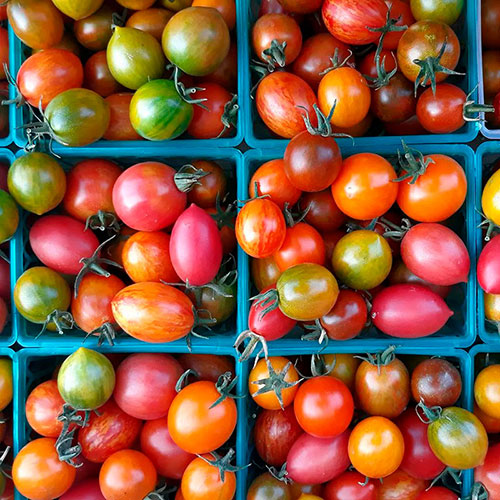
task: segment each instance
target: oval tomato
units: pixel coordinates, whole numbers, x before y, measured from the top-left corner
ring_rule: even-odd
[[[196,374],[198,380],[206,380],[214,382],[217,382],[220,376],[227,372],[231,373],[232,377],[234,377],[234,362],[229,357],[210,354],[198,354],[189,353],[185,354],[181,354],[177,359],[185,371],[189,369],[193,370]]]
[[[266,498],[271,498],[274,500],[290,500],[291,497],[289,485],[273,477],[269,472],[265,472],[254,479],[249,487],[246,498],[248,500],[260,500]]]
[[[474,385],[474,396],[478,407],[489,416],[495,418],[500,418],[500,385],[497,378],[500,371],[500,365],[495,364],[485,367],[477,376]]]
[[[500,221],[500,207],[497,199],[498,195],[500,180],[500,171],[497,170],[488,180],[483,189],[481,202],[483,211],[487,218],[496,224]]]
[[[169,10],[158,8],[148,8],[143,10],[139,10],[135,12],[127,19],[126,26],[144,31],[155,37],[159,41],[161,42],[162,33],[165,27],[174,14]]]
[[[421,492],[424,492],[430,482],[424,480],[415,478],[408,474],[402,470],[399,469],[390,475],[386,477],[380,485],[378,489],[377,494],[379,500],[416,500]]]
[[[497,278],[498,274],[496,274],[498,268],[500,270],[500,260],[498,259],[500,244],[500,234],[490,240],[483,249],[479,257],[477,265],[477,275],[479,284],[483,290],[489,294],[500,294],[500,283]]]
[[[109,5],[104,5],[93,14],[85,18],[75,21],[73,25],[73,31],[78,42],[86,48],[93,51],[101,51],[105,49],[113,33],[112,29],[113,21],[113,10]]]
[[[58,415],[62,413],[64,402],[60,394],[55,380],[49,380],[36,386],[29,395],[26,401],[25,409],[27,421],[34,431],[44,437],[58,438],[64,424],[57,419]]]

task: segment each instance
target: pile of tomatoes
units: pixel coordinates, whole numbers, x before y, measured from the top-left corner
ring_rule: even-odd
[[[478,417],[461,407],[462,378],[455,359],[412,355],[397,358],[392,347],[384,352],[370,355],[330,354],[312,356],[310,370],[307,359],[277,356],[259,360],[250,372],[248,387],[251,396],[259,408],[253,431],[256,454],[260,462],[272,468],[254,479],[248,490],[247,500],[263,500],[270,491],[276,492],[272,498],[276,500],[300,499],[307,500],[459,500],[457,493],[437,484],[448,484],[445,472],[446,467],[459,471],[482,465],[488,449],[487,432]]]
[[[237,410],[232,391],[234,384],[234,363],[228,358],[211,355],[143,353],[106,355],[81,347],[59,364],[49,380],[36,382],[25,402],[26,419],[35,436],[19,451],[13,463],[12,476],[16,489],[23,495],[33,500],[79,500],[86,498],[97,500],[142,500],[151,493],[151,498],[167,498],[168,494],[176,492],[175,500],[231,500],[234,494],[236,466],[232,465],[234,452],[230,440],[237,423]],[[50,365],[56,358],[48,358],[44,361]]]
[[[411,338],[427,336],[441,330],[453,313],[445,302],[454,285],[467,282],[470,266],[469,253],[462,239],[448,226],[465,201],[468,183],[463,168],[453,157],[440,154],[423,155],[404,146],[400,156],[399,175],[395,170],[397,163],[374,153],[358,153],[343,159],[334,138],[316,137],[305,131],[290,142],[282,159],[271,160],[258,167],[250,180],[249,193],[252,198],[242,206],[236,220],[236,237],[243,250],[253,258],[251,265],[253,281],[258,294],[252,304],[249,317],[250,336],[269,341],[285,336],[299,323],[308,331],[307,338],[345,340],[357,337],[370,319],[377,329],[389,336]]]
[[[27,47],[25,60],[11,80],[17,89],[16,105],[25,105],[36,115],[28,133],[30,142],[44,135],[66,146],[84,146],[103,138],[114,141],[146,139],[156,141],[176,138],[186,133],[194,139],[209,139],[229,134],[236,121],[237,51],[235,43],[236,6],[233,0],[86,0],[9,0],[7,7],[8,20],[16,35]],[[0,55],[4,52],[3,39],[0,34]]]
[[[8,172],[8,187],[13,198],[25,210],[37,215],[26,217],[30,249],[38,261],[18,278],[12,293],[17,312],[30,322],[59,333],[77,326],[81,336],[93,334],[112,342],[118,328],[135,338],[148,342],[167,342],[204,333],[198,327],[215,327],[230,319],[236,308],[236,262],[233,256],[236,244],[233,221],[236,210],[230,200],[234,187],[234,174],[214,161],[195,160],[177,170],[161,161],[148,161],[134,164],[123,170],[117,163],[104,159],[91,159],[78,162],[66,173],[58,159],[44,153],[32,152],[15,159]]]

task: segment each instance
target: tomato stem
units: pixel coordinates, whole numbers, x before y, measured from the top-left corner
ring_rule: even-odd
[[[12,86],[16,91],[16,96],[14,99],[2,100],[0,103],[2,105],[8,105],[15,104],[17,109],[26,104],[26,100],[22,95],[16,81],[12,76],[6,63],[4,62],[3,67],[6,77],[8,84]]]
[[[110,230],[117,233],[120,231],[120,224],[115,214],[111,212],[107,212],[102,210],[98,210],[97,214],[92,215],[87,218],[85,226],[85,231],[89,228],[93,230],[97,230],[104,231],[109,229]]]
[[[305,114],[302,116],[307,130],[310,134],[314,136],[318,135],[325,138],[330,137],[341,137],[350,138],[354,142],[354,138],[348,134],[342,133],[334,133],[332,130],[331,120],[336,107],[337,100],[335,100],[327,117],[325,116],[319,108],[317,104],[312,104],[317,118],[318,126],[314,127],[311,122],[308,110],[302,106],[295,106],[298,108],[303,110]]]
[[[197,372],[191,369],[188,369],[181,375],[176,383],[175,387],[175,391],[178,393],[185,387],[189,384],[188,379],[189,376],[192,375],[198,378],[199,376]]]
[[[178,93],[182,100],[189,104],[197,105],[203,109],[208,111],[208,109],[205,105],[201,104],[209,99],[205,98],[191,99],[189,96],[197,92],[206,90],[205,88],[197,87],[186,88],[184,84],[179,80],[180,69],[174,65],[173,68],[174,68],[173,77],[176,89]]]
[[[168,484],[165,482],[159,486],[153,491],[148,494],[143,500],[168,500],[170,497],[170,495],[176,493],[178,487],[174,486],[168,487]]]
[[[449,467],[446,467],[437,477],[433,479],[426,491],[430,489],[434,486],[440,481],[444,483],[449,476],[453,482],[453,486],[458,486],[462,484],[461,475],[463,471]]]
[[[263,354],[266,360],[268,357],[268,347],[266,339],[262,336],[255,333],[249,330],[246,330],[239,335],[235,342],[233,346],[238,352],[240,354],[239,361],[242,362],[247,361],[251,357],[260,342],[261,348],[259,352],[255,356],[254,368],[257,363],[261,354]],[[242,353],[239,352],[239,348],[248,338],[249,340]]]
[[[255,306],[261,305],[263,310],[260,314],[259,318],[262,319],[270,312],[275,309],[279,306],[279,297],[277,289],[270,289],[265,292],[259,294],[249,299],[251,300],[255,300]]]
[[[480,482],[475,482],[472,488],[470,498],[469,496],[464,498],[463,500],[486,500],[489,498],[489,494],[484,485]]]
[[[490,241],[491,237],[492,234],[495,233],[500,230],[500,226],[496,225],[494,222],[487,218],[485,214],[476,208],[476,212],[477,212],[481,215],[484,220],[478,225],[478,228],[486,228],[486,234],[484,238],[486,242]]]
[[[205,457],[201,455],[196,455],[203,460],[208,464],[219,469],[220,478],[222,482],[224,482],[225,472],[236,472],[250,467],[250,464],[243,466],[234,466],[230,463],[233,458],[235,454],[235,450],[231,448],[224,456],[221,456],[214,451],[210,453],[215,460],[210,460]]]
[[[317,341],[321,345],[325,343],[322,350],[328,346],[329,340],[326,330],[323,327],[320,321],[320,319],[316,319],[314,325],[304,325],[304,328],[310,332],[301,336],[301,340],[310,341]]]
[[[53,310],[47,317],[43,325],[41,330],[36,337],[37,338],[41,336],[46,330],[49,324],[53,323],[56,327],[58,335],[63,335],[65,330],[69,330],[74,328],[75,323],[70,311]]]
[[[232,391],[236,385],[238,377],[237,376],[232,380],[232,373],[229,371],[219,376],[215,386],[220,395],[220,397],[208,408],[211,409],[215,407],[226,399],[228,398],[235,399],[241,399],[245,398],[245,394],[240,396],[231,394],[231,390]]]
[[[429,424],[437,420],[441,417],[442,412],[442,408],[439,406],[428,407],[421,401],[416,405],[415,410],[417,415],[422,422],[426,424]],[[423,415],[421,415],[420,410],[421,410]]]
[[[395,225],[384,219],[384,224],[388,224],[392,230],[388,231],[386,230],[383,235],[384,238],[388,238],[392,239],[396,241],[401,241],[409,230],[410,230],[412,226],[410,220],[406,218],[402,218],[401,221],[402,225],[400,226]]]
[[[318,74],[321,76],[323,76],[335,69],[348,65],[352,66],[352,64],[348,64],[349,59],[353,56],[352,50],[348,49],[348,56],[344,60],[340,61],[339,49],[335,47],[334,56],[330,58],[332,65]]]
[[[281,43],[276,39],[273,39],[270,45],[267,49],[263,50],[261,55],[264,60],[268,61],[268,63],[274,67],[277,65],[282,68],[286,66],[286,61],[285,50],[287,46],[287,42],[285,41]]]
[[[223,128],[216,138],[222,137],[226,130],[228,130],[233,127],[236,128],[237,124],[237,118],[239,109],[238,98],[237,94],[234,94],[231,100],[227,102],[224,106],[224,111],[221,117],[221,121],[223,125]]]
[[[9,264],[10,264],[10,260],[6,253],[4,251],[0,250],[0,258],[2,259]]]
[[[114,340],[116,339],[117,333],[114,325],[109,322],[105,322],[99,327],[93,330],[86,335],[84,341],[92,335],[98,335],[98,344],[99,348],[105,341],[111,346],[114,346]]]
[[[286,468],[287,466],[287,462],[285,462],[282,466],[279,471],[274,467],[266,465],[267,470],[268,470],[272,477],[286,484],[291,484],[293,481],[289,478],[288,477],[288,472]]]
[[[210,172],[207,172],[202,169],[197,169],[194,165],[190,164],[184,164],[174,175],[174,182],[178,190],[182,192],[186,193],[192,190],[195,185],[201,185],[200,180],[206,176],[210,175]]]
[[[294,214],[290,209],[290,204],[287,202],[285,202],[284,209],[284,216],[288,227],[293,227],[299,223],[304,221],[304,220],[311,209],[311,204],[309,204],[307,208],[303,211]]]
[[[401,182],[407,179],[411,178],[409,184],[415,184],[420,176],[424,175],[429,165],[436,162],[430,157],[426,157],[418,150],[409,148],[403,139],[402,142],[401,140],[404,152],[403,156],[398,148],[398,160],[401,170],[404,170],[406,173],[396,179],[393,179],[392,182]]]

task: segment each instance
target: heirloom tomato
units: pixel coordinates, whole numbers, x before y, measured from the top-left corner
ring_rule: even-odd
[[[497,170],[488,180],[483,189],[481,201],[483,211],[487,219],[498,225],[500,222],[500,202],[499,198],[500,186],[500,170]]]
[[[323,494],[324,500],[377,500],[376,491],[377,491],[377,487],[374,481],[370,480],[366,481],[366,478],[356,471],[346,471],[326,484]]]
[[[352,354],[342,353],[335,354],[325,354],[321,356],[322,361],[329,376],[337,378],[345,383],[348,388],[352,391],[354,390],[355,376],[357,370],[361,362],[360,359]]]
[[[75,20],[83,19],[89,16],[95,12],[100,8],[103,3],[103,0],[80,0],[76,3],[71,0],[53,0],[54,5],[64,14]]]
[[[188,353],[186,354],[181,354],[177,359],[184,370],[192,369],[196,374],[198,380],[206,380],[214,382],[217,382],[220,376],[229,371],[234,378],[234,365],[228,357],[210,354],[198,354]]]
[[[291,497],[289,485],[275,478],[269,472],[265,472],[254,479],[249,487],[246,498],[248,500],[261,500],[265,499],[282,500],[291,500]]]
[[[499,472],[500,468],[500,444],[492,444],[489,448],[488,453],[487,453],[483,464],[479,465],[474,472],[474,479],[482,483],[488,492],[488,498],[491,500],[497,500],[500,496],[500,476]]]
[[[75,479],[75,483],[65,494],[60,497],[60,500],[106,500],[102,494],[100,489],[99,482],[98,478],[92,478],[83,480],[81,482]]]
[[[490,49],[500,49],[500,39],[497,27],[500,21],[500,11],[499,6],[495,0],[482,0],[481,5],[481,12],[482,42],[483,48]]]
[[[429,20],[442,22],[448,25],[451,25],[455,23],[459,17],[465,4],[464,0],[456,0],[434,1],[428,2],[424,0],[411,0],[410,4],[412,13],[417,21],[424,20]]]
[[[73,33],[80,44],[86,48],[93,51],[101,51],[105,49],[113,33],[112,27],[113,23],[113,9],[108,5],[105,4],[93,14],[87,17],[74,22],[73,27]]]
[[[448,489],[441,486],[434,486],[422,492],[417,498],[417,500],[460,500],[460,498],[452,491]]]
[[[415,21],[410,5],[404,0],[385,0],[386,5],[389,7],[391,20],[396,20],[395,25],[399,27],[403,26],[410,27]],[[399,42],[405,30],[387,32],[383,42],[383,46],[385,49],[396,50]]]
[[[346,217],[339,209],[334,200],[330,188],[316,193],[304,193],[300,200],[300,205],[301,209],[307,210],[305,221],[322,233],[334,231],[344,224]]]
[[[419,494],[425,491],[429,484],[429,481],[427,481],[413,477],[402,470],[399,469],[392,474],[384,478],[383,482],[378,486],[377,495],[378,500],[416,500],[419,496]]]
[[[123,88],[114,78],[109,69],[105,51],[100,51],[93,54],[86,62],[84,68],[85,87],[95,92],[101,96],[106,97],[122,90]]]
[[[281,273],[281,272],[272,256],[265,258],[251,258],[251,271],[253,283],[259,292],[267,288],[267,289],[276,283]]]
[[[236,7],[235,0],[193,0],[192,7],[208,7],[216,9],[222,16],[228,27],[230,31],[234,29],[236,22]]]
[[[224,199],[227,192],[227,177],[222,167],[214,161],[197,160],[191,163],[196,169],[202,170],[208,174],[201,178],[192,188],[188,193],[188,201],[197,205],[202,208],[206,208],[215,207],[217,202],[217,196],[220,200]]]
[[[0,190],[0,244],[12,238],[16,232],[19,224],[19,211],[13,197],[4,190]]]
[[[413,85],[400,73],[396,73],[390,80],[388,84],[378,89],[372,93],[371,106],[371,110],[376,117],[384,123],[388,123],[392,122],[399,123],[411,118],[415,113],[417,101],[414,95]]]
[[[136,132],[131,123],[129,110],[131,101],[134,94],[132,93],[117,93],[109,96],[104,100],[109,104],[110,116],[109,126],[103,136],[103,139],[120,141],[121,140],[142,140],[142,137]]]
[[[477,375],[474,386],[474,394],[476,403],[481,410],[491,417],[496,418],[500,418],[500,385],[499,381],[500,365],[495,364],[486,367]]]
[[[128,18],[125,26],[128,27],[138,29],[148,33],[161,42],[162,33],[166,25],[173,15],[173,12],[162,8],[147,8],[149,9],[140,10],[135,12]]]

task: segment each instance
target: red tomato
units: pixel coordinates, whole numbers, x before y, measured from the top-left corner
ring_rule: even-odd
[[[483,483],[489,495],[488,497],[492,500],[498,500],[500,497],[500,443],[498,443],[490,446],[483,465],[479,465],[474,471],[474,480]]]
[[[365,485],[366,478],[356,471],[347,471],[342,474],[328,483],[325,487],[323,494],[325,500],[377,500],[377,487],[374,481],[369,479]]]
[[[141,231],[134,234],[126,241],[122,251],[123,266],[128,275],[134,282],[161,281],[172,283],[177,283],[179,279],[173,267],[169,251],[171,236],[162,231],[148,232]]]
[[[410,5],[405,0],[385,0],[386,5],[390,8],[391,19],[397,19],[396,26],[411,26],[415,21]],[[387,33],[384,39],[383,48],[393,50],[397,49],[398,44],[405,30],[401,31],[396,31]]]
[[[101,490],[106,500],[141,500],[156,488],[157,474],[153,464],[143,453],[129,449],[116,452],[104,462],[99,474],[99,482]]]
[[[98,409],[98,414],[92,414],[86,427],[81,428],[78,434],[78,440],[82,448],[82,454],[88,460],[93,462],[102,463],[115,452],[125,449],[130,448],[134,443],[139,434],[142,425],[141,421],[127,414],[119,408],[113,400],[109,400],[107,403]]]
[[[205,81],[219,84],[231,92],[235,93],[237,90],[238,64],[237,57],[237,46],[234,40],[231,44],[228,54],[218,68],[212,73],[203,77]]]
[[[377,497],[380,500],[416,500],[421,492],[423,492],[428,486],[429,482],[420,479],[416,479],[400,469],[392,474],[384,478],[383,482],[378,486]]]
[[[403,122],[399,123],[384,123],[385,131],[390,135],[418,135],[425,134],[426,132],[415,114],[411,117]]]
[[[313,126],[317,126],[317,121],[313,107],[317,102],[315,94],[309,85],[302,78],[290,73],[281,71],[272,73],[263,78],[258,87],[255,97],[258,114],[268,128],[278,136],[289,139],[307,129],[303,119],[306,111],[309,115]]]
[[[337,378],[325,376],[308,379],[301,384],[294,400],[294,409],[298,424],[309,434],[321,438],[331,438],[337,436],[346,430],[350,424],[353,416],[354,408],[353,398],[347,386]]]
[[[60,497],[60,500],[106,500],[101,491],[98,478],[92,478],[79,483],[74,485],[69,491]]]
[[[375,59],[376,51],[374,50],[366,54],[361,61],[357,67],[358,71],[364,76],[368,76],[374,79],[378,76],[377,68]],[[397,65],[396,60],[395,54],[390,50],[386,49],[382,49],[380,53],[380,65],[384,60],[384,67],[387,73],[389,73],[395,69]]]
[[[219,197],[219,201],[224,199],[227,194],[227,175],[223,168],[217,163],[213,161],[198,160],[191,163],[195,168],[203,170],[207,175],[199,180],[188,193],[188,202],[193,203],[204,209],[209,208],[215,208],[217,203],[217,197]]]
[[[289,12],[303,14],[312,13],[320,9],[323,0],[278,0],[281,5]]]
[[[140,231],[155,231],[160,230],[172,224],[179,216],[185,208],[187,198],[186,194],[178,189],[174,180],[175,170],[170,166],[157,162],[145,162],[134,165],[123,172],[114,184],[113,191],[113,202],[117,215],[127,226]]]
[[[187,353],[185,354],[181,354],[177,359],[184,371],[190,369],[196,372],[198,380],[206,380],[214,382],[217,382],[220,376],[227,372],[230,372],[233,378],[235,369],[234,364],[234,360],[226,356],[215,355],[211,354],[199,354]]]
[[[492,294],[500,294],[500,260],[498,257],[500,254],[500,235],[497,235],[488,242],[482,250],[477,263],[477,274],[480,287],[486,292]]]
[[[46,215],[38,219],[30,229],[29,238],[31,247],[34,253],[43,264],[56,271],[65,274],[78,274],[82,267],[81,258],[90,258],[100,243],[92,231],[86,231],[83,223],[67,216],[55,215]]]
[[[104,139],[111,140],[141,140],[143,139],[135,130],[132,126],[130,121],[129,112],[130,102],[133,96],[133,93],[117,93],[109,96],[105,99],[109,106],[110,116],[109,126],[103,136]]]
[[[420,493],[416,500],[460,500],[458,496],[450,490],[446,488],[439,486],[435,486],[427,490]]]
[[[170,479],[180,480],[186,468],[195,456],[183,450],[173,442],[168,429],[168,421],[166,417],[154,420],[150,420],[145,422],[140,435],[141,451],[146,454],[153,463],[157,471],[160,475]]]
[[[344,224],[346,220],[345,214],[340,211],[334,200],[330,188],[326,190],[314,193],[305,193],[300,200],[300,207],[304,210],[308,210],[305,221],[318,230],[322,232],[329,232],[334,231]]]
[[[89,216],[97,214],[101,210],[105,212],[109,212],[114,213],[114,209],[112,199],[113,186],[122,171],[118,165],[111,161],[102,159],[91,159],[82,161],[76,164],[67,175],[67,185],[65,195],[63,201],[64,208],[68,214],[77,219],[85,222]]]
[[[82,63],[76,55],[67,50],[59,49],[46,49],[31,56],[22,64],[17,75],[17,84],[22,95],[26,99],[28,103],[37,108],[41,104],[44,110],[51,100],[59,94],[69,89],[81,87],[83,82],[84,74]]]
[[[152,420],[165,417],[176,394],[175,385],[182,372],[182,367],[173,357],[167,354],[151,353],[140,353],[128,356],[119,366],[116,372],[116,383],[114,391],[114,398],[119,407],[128,414],[136,418],[147,420]]]
[[[170,256],[174,270],[181,280],[194,286],[204,285],[212,281],[218,273],[222,261],[223,253],[222,242],[216,222],[205,211],[192,203],[191,206],[180,215],[175,223],[171,233],[170,246]],[[200,255],[203,255],[203,259],[199,259]]]
[[[4,299],[0,297],[0,333],[3,331],[8,319],[8,309],[6,303]]]
[[[237,240],[242,249],[249,255],[256,258],[263,258],[271,256],[280,248],[284,241],[286,233],[286,226],[284,217],[278,206],[270,200],[265,199],[254,199],[246,203],[237,215],[235,228]]]
[[[86,62],[84,68],[84,79],[85,77],[84,87],[94,91],[103,97],[118,93],[123,88],[114,78],[108,66],[107,60],[106,51],[102,50],[93,54]]]

